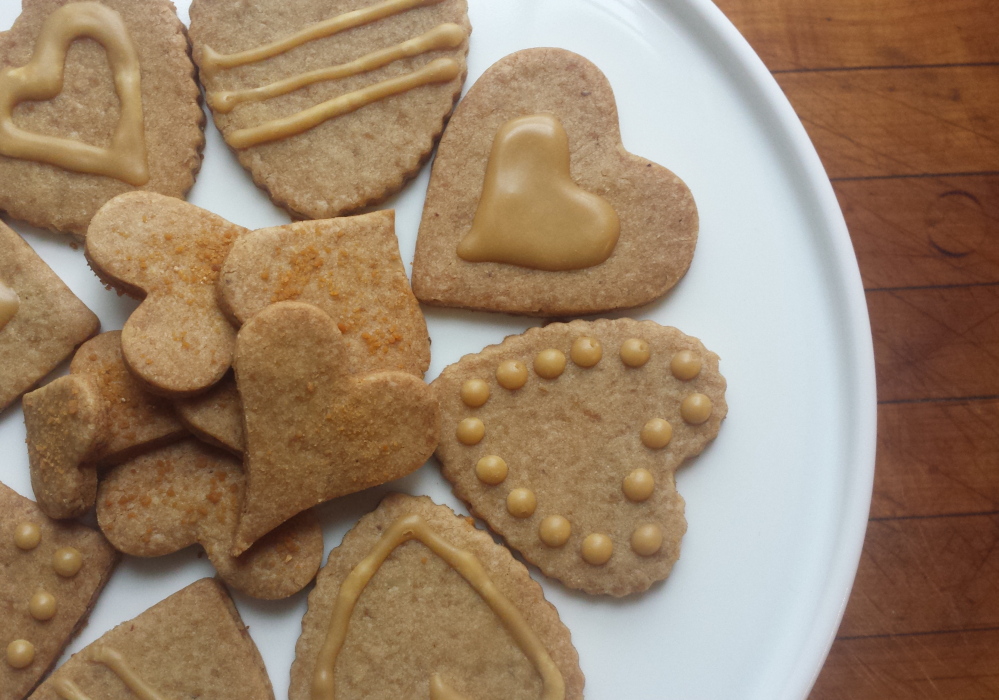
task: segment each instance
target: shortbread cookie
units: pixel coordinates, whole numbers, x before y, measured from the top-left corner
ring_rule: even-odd
[[[194,397],[176,399],[173,403],[178,417],[191,432],[204,441],[239,455],[243,453],[245,442],[242,409],[234,375],[230,372],[218,383],[205,393]]]
[[[118,550],[135,556],[152,557],[169,554],[195,543],[201,544],[224,581],[253,598],[280,599],[296,593],[312,580],[320,566],[323,552],[322,533],[316,516],[310,512],[301,513],[259,540],[242,557],[233,557],[230,552],[245,488],[245,480],[240,463],[230,455],[191,439],[153,451],[115,467],[102,479],[98,497],[97,516],[101,529]]]
[[[7,319],[0,326],[0,411],[4,409],[67,358],[75,347],[98,332],[100,323],[96,315],[87,308],[16,232],[0,222],[0,318]]]
[[[552,324],[529,330],[447,367],[432,384],[442,408],[442,439],[436,454],[456,494],[511,545],[545,573],[576,589],[619,596],[647,589],[653,582],[666,578],[679,554],[680,540],[685,531],[684,504],[675,487],[675,470],[687,459],[700,453],[718,432],[727,411],[724,379],[719,373],[719,358],[697,339],[650,321],[622,319]]]
[[[193,0],[190,11],[194,56],[216,124],[244,167],[275,202],[299,218],[331,218],[386,199],[414,175],[428,157],[460,92],[465,75],[470,27],[465,0],[298,0],[278,7],[268,0]]]
[[[118,555],[97,530],[75,523],[56,523],[43,514],[33,502],[0,483],[0,608],[3,612],[3,620],[0,624],[0,647],[6,655],[0,662],[0,700],[22,700],[56,662],[66,645],[82,626],[118,560]]]
[[[163,600],[135,618],[112,629],[59,667],[31,696],[31,700],[63,700],[67,698],[93,698],[103,700],[134,700],[138,698],[211,698],[215,700],[273,700],[274,694],[262,659],[225,588],[213,579],[202,579]]]
[[[413,288],[419,300],[431,304],[541,316],[587,314],[640,305],[659,297],[678,282],[691,263],[698,232],[698,214],[689,189],[674,173],[650,161],[627,152],[622,145],[613,93],[605,76],[585,58],[561,49],[539,48],[512,53],[489,68],[468,91],[449,123],[436,155],[419,232],[413,268]]]
[[[426,698],[473,698],[477,700],[507,700],[545,698],[581,699],[584,680],[568,630],[525,567],[468,520],[425,498],[392,494],[374,512],[362,518],[330,555],[311,594],[292,668],[289,700],[348,700],[356,698]]]
[[[325,501],[405,476],[422,465],[437,445],[440,423],[439,409],[430,388],[414,375],[402,372],[352,373],[348,370],[347,346],[334,321],[317,307],[299,302],[282,302],[265,307],[244,325],[238,335],[234,366],[244,413],[246,444],[244,459],[248,485],[233,552],[238,555],[263,535],[298,512]]]
[[[121,340],[122,353],[127,366],[153,392],[169,396],[195,395],[218,382],[230,367],[235,331],[216,304],[215,284],[229,248],[247,230],[181,200],[152,193],[139,192],[120,195],[102,207],[89,226],[85,255],[102,281],[121,292],[144,300],[123,325]]]
[[[22,13],[9,31],[0,34],[0,188],[0,208],[35,225],[83,235],[92,216],[106,201],[123,192],[141,188],[181,198],[190,189],[201,161],[204,118],[184,30],[170,0],[106,0],[68,3],[64,0],[23,0]]]

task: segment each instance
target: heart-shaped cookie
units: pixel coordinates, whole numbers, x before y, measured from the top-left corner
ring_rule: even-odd
[[[676,491],[674,472],[685,460],[700,453],[717,434],[727,410],[724,379],[718,372],[719,359],[696,339],[653,322],[620,319],[552,324],[530,330],[447,367],[432,384],[442,408],[442,438],[436,453],[456,494],[509,543],[545,573],[576,589],[619,596],[640,591],[669,575],[686,528],[683,500]]]
[[[233,553],[240,554],[258,538],[297,513],[322,502],[405,476],[422,465],[434,450],[439,435],[440,415],[432,390],[413,374],[398,372],[351,374],[345,342],[333,319],[314,306],[298,302],[282,302],[268,306],[251,318],[239,331],[234,362],[238,389],[243,404],[246,447],[244,457],[248,486]]]
[[[581,699],[584,679],[568,631],[524,566],[485,532],[428,498],[391,494],[349,532],[319,574],[302,625],[291,673],[290,700],[341,700],[367,698],[427,698],[444,699],[508,700]]]
[[[644,304],[664,294],[679,281],[691,264],[698,231],[698,214],[688,187],[669,170],[623,149],[614,97],[606,77],[585,58],[561,49],[541,48],[515,52],[493,65],[473,84],[449,121],[435,158],[414,256],[412,289],[424,303],[542,316],[587,314]],[[564,185],[566,168],[573,187]]]

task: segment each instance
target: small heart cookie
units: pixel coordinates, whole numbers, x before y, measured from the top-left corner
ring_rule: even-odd
[[[416,246],[412,282],[417,299],[429,304],[539,316],[580,315],[642,305],[663,295],[681,279],[691,263],[698,232],[698,216],[693,197],[681,179],[662,166],[626,151],[622,145],[613,93],[605,76],[585,58],[561,49],[539,48],[512,53],[489,68],[471,87],[450,120],[435,157]]]
[[[431,389],[414,375],[400,372],[351,374],[347,345],[333,320],[315,306],[298,302],[282,302],[265,307],[244,325],[238,334],[234,365],[238,389],[243,405],[246,447],[244,457],[248,486],[233,553],[240,554],[258,538],[297,513],[325,501],[405,476],[422,465],[436,447],[440,423],[439,410]]]
[[[231,371],[218,383],[208,391],[198,396],[173,400],[173,404],[179,419],[193,434],[212,445],[225,449],[238,455],[242,455],[245,445],[242,409],[234,375]]]
[[[719,359],[696,339],[650,321],[622,319],[552,324],[529,330],[447,367],[432,385],[443,410],[442,439],[436,453],[457,496],[507,541],[547,575],[586,592],[619,596],[647,589],[653,582],[666,578],[679,554],[680,540],[686,529],[683,500],[676,491],[674,473],[685,460],[700,453],[717,434],[727,411],[724,379],[718,372]]]

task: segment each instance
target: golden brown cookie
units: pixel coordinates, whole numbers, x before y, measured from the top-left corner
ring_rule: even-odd
[[[66,645],[82,626],[118,560],[118,555],[97,530],[75,523],[57,523],[45,516],[33,502],[0,483],[0,608],[3,612],[3,620],[0,624],[0,648],[6,656],[0,661],[0,700],[22,700],[56,662]]]
[[[282,302],[268,306],[247,321],[238,334],[234,365],[238,388],[243,403],[246,446],[244,461],[248,485],[233,552],[238,555],[264,534],[299,512],[325,501],[402,477],[420,467],[436,447],[441,417],[432,390],[417,377],[404,372],[350,373],[346,345],[334,321],[317,307],[299,302]]]
[[[230,372],[218,383],[208,391],[198,396],[173,400],[173,404],[178,417],[185,426],[200,439],[239,455],[243,453],[245,442],[242,409],[234,375]]]
[[[190,439],[148,453],[115,467],[101,481],[97,504],[98,521],[103,532],[118,550],[135,556],[152,557],[170,554],[195,543],[201,544],[223,580],[236,589],[256,598],[279,599],[296,593],[312,580],[321,563],[323,548],[322,534],[316,515],[304,512],[275,529],[238,558],[230,554],[246,482],[240,463],[229,454]]]
[[[377,510],[362,518],[330,555],[311,594],[291,673],[290,700],[349,700],[355,698],[410,698],[429,697],[504,700],[544,698],[581,699],[584,680],[569,632],[524,566],[487,534],[444,506],[435,505],[430,499],[393,494],[384,499]]]
[[[691,263],[698,231],[698,215],[691,193],[683,182],[668,169],[626,151],[622,145],[613,93],[605,76],[585,58],[561,49],[539,48],[512,53],[489,68],[470,89],[449,122],[435,158],[417,242],[413,268],[413,290],[424,303],[539,316],[587,314],[642,305],[662,295],[679,281]]]
[[[0,317],[7,320],[0,324],[0,404],[1,411],[46,375],[71,354],[76,346],[97,333],[101,324],[96,315],[89,310],[16,232],[0,222]]]
[[[86,256],[100,279],[120,292],[144,300],[124,324],[121,339],[122,355],[130,370],[153,392],[169,396],[195,395],[218,382],[230,367],[235,331],[216,304],[215,284],[229,248],[247,230],[179,199],[143,192],[122,194],[103,206],[91,222],[86,243]]]
[[[446,368],[432,385],[442,408],[442,438],[436,453],[456,494],[512,546],[547,575],[586,592],[619,596],[647,589],[654,582],[666,578],[679,554],[680,540],[685,531],[684,503],[675,486],[675,471],[687,459],[700,453],[718,432],[727,409],[718,358],[697,339],[650,321],[622,319],[550,324],[507,339]]]
[[[6,125],[0,130],[0,208],[35,225],[83,235],[93,214],[113,196],[135,189],[144,189],[182,198],[192,184],[201,161],[204,119],[185,32],[169,0],[109,0],[69,3],[64,0],[24,0],[22,13],[9,31],[0,34],[0,121]]]
[[[297,0],[279,7],[266,0],[193,0],[190,11],[194,56],[216,125],[245,168],[276,203],[300,218],[331,218],[381,201],[401,188],[428,157],[460,92],[465,75],[470,27],[465,0]]]
[[[60,700],[85,697],[106,700],[134,700],[138,698],[211,698],[215,700],[273,700],[274,694],[262,659],[228,594],[220,583],[211,579],[201,579],[163,600],[135,618],[112,629],[59,667],[31,696],[31,700]]]

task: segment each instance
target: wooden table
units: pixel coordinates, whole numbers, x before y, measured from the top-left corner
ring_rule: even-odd
[[[831,652],[810,700],[994,700],[999,697],[999,0],[715,0],[770,68],[813,139],[839,198],[859,261],[873,329],[879,401],[878,448],[874,492],[865,544],[853,593]]]

